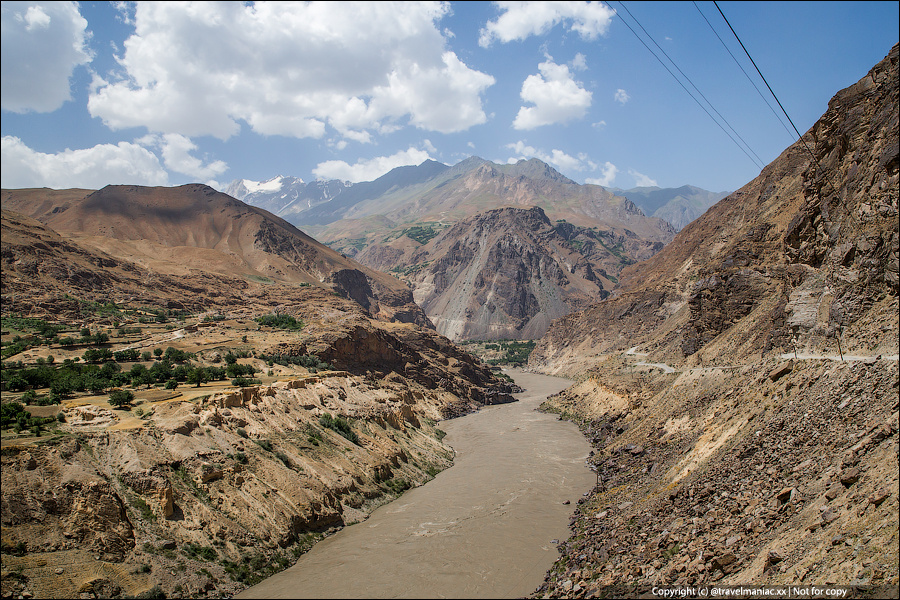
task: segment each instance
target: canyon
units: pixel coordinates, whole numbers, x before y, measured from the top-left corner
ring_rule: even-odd
[[[391,224],[371,207],[321,204],[309,210],[327,247],[283,219],[202,185],[161,188],[109,186],[100,190],[2,190],[4,387],[4,406],[30,398],[59,401],[27,409],[55,423],[4,432],[2,451],[3,597],[230,596],[290,565],[316,542],[413,487],[425,484],[453,462],[440,421],[514,400],[518,385],[454,343],[461,339],[538,338],[526,369],[574,381],[540,407],[575,424],[590,443],[594,486],[574,503],[569,536],[532,597],[634,597],[661,586],[743,585],[820,585],[852,587],[855,595],[895,596],[898,584],[898,391],[898,287],[900,156],[898,150],[898,46],[867,74],[835,95],[821,119],[754,179],[678,230],[601,188],[576,187],[534,160],[503,167],[479,159],[448,169],[426,163],[420,183],[444,173],[446,184],[419,191],[418,205],[398,193]],[[86,350],[136,350],[148,372],[171,355],[198,374],[239,363],[261,374],[258,382],[176,381],[121,380],[100,394],[37,385],[55,363],[67,372],[97,377],[111,360]],[[509,206],[480,205],[462,190],[504,190]],[[557,212],[523,197],[533,189],[553,190]],[[413,228],[399,217],[418,211],[433,224],[392,237],[386,233]],[[113,386],[133,392],[130,405],[111,404]],[[455,202],[462,212],[442,226],[439,215]],[[63,336],[86,330],[80,343],[63,343]]]

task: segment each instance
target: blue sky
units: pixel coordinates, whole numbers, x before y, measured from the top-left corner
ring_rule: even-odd
[[[262,181],[278,175],[369,182],[394,167],[432,159],[452,165],[473,154],[500,163],[537,157],[576,181],[616,187],[694,185],[713,191],[735,190],[748,182],[797,138],[713,2],[376,2],[372,3],[2,2],[2,187],[99,188],[107,184],[174,185],[201,181],[223,190],[234,178]],[[898,42],[898,2],[721,2],[717,3],[801,134],[824,113],[833,94],[863,77]]]

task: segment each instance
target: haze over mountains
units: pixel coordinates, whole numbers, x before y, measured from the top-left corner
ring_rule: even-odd
[[[331,201],[355,184],[334,180],[306,182],[299,178],[279,175],[267,181],[259,182],[243,179],[233,180],[226,189],[226,193],[249,204],[263,208],[299,226],[316,225],[321,216],[301,215],[318,205]],[[689,185],[676,188],[638,187],[627,190],[616,188],[604,188],[616,195],[626,197],[637,205],[645,215],[657,217],[668,221],[679,231],[729,192],[711,192]],[[417,167],[401,167],[380,178],[381,185],[365,182],[355,185],[363,187],[354,191],[352,198],[342,204],[346,206],[363,198],[369,199],[381,194],[386,187],[402,188],[414,184],[421,176],[420,170],[439,177],[442,164],[435,161],[427,161]],[[463,169],[485,161],[476,157],[471,157],[452,167],[442,166],[446,169],[457,168]],[[538,159],[533,159],[528,163],[544,165],[546,169],[553,169]]]

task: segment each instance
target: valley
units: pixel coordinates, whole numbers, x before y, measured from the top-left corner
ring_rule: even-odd
[[[407,491],[454,472],[446,433],[473,416],[497,414],[523,390],[499,369],[520,364],[529,376],[564,377],[572,383],[541,402],[540,410],[575,424],[588,443],[589,489],[567,506],[569,531],[530,597],[631,597],[688,586],[842,586],[860,597],[895,597],[900,583],[898,344],[900,305],[898,45],[882,61],[834,97],[817,123],[747,184],[678,229],[599,186],[579,186],[537,160],[502,166],[474,157],[452,167],[429,161],[344,190],[320,190],[322,201],[302,212],[315,238],[271,213],[200,184],[172,188],[112,185],[98,190],[3,189],[2,592],[5,597],[231,597],[292,564],[313,545]],[[553,436],[521,444],[552,447]]]

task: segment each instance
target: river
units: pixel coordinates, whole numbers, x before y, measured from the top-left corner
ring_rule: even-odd
[[[444,441],[456,450],[454,464],[425,485],[410,490],[394,501],[377,509],[364,521],[345,528],[315,545],[292,567],[239,594],[237,598],[520,598],[534,592],[557,557],[556,543],[569,536],[568,522],[578,499],[595,484],[595,476],[584,464],[591,447],[573,424],[535,410],[546,397],[572,384],[569,380],[516,371],[509,372],[526,391],[516,395],[518,402],[488,407],[469,415],[440,423],[447,435]]]

